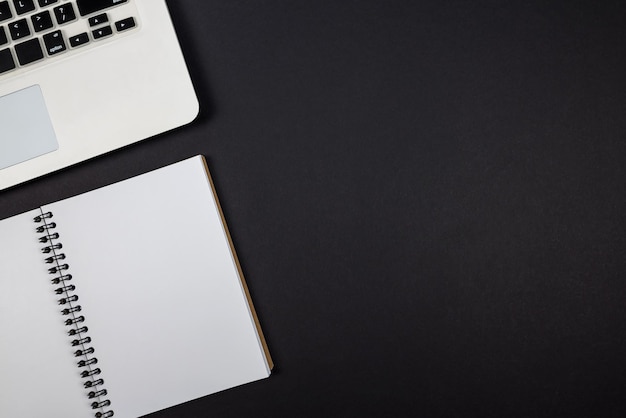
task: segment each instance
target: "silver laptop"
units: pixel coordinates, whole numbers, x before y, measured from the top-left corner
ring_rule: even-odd
[[[0,190],[185,124],[193,120],[198,112],[198,104],[164,0],[0,0]]]

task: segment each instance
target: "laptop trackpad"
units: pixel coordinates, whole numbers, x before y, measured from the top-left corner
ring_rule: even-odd
[[[2,97],[0,97],[0,170],[58,149],[58,143],[47,110],[40,87],[35,85]]]

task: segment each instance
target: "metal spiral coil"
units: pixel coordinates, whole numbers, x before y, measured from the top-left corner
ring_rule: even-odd
[[[68,317],[63,323],[70,328],[66,334],[75,338],[69,343],[78,348],[74,353],[74,357],[81,358],[77,363],[77,367],[83,369],[80,373],[81,378],[86,379],[82,385],[87,389],[92,389],[85,395],[94,401],[90,404],[93,410],[100,410],[93,415],[97,418],[108,418],[114,415],[113,410],[103,410],[111,406],[111,401],[105,398],[109,392],[103,387],[105,381],[97,375],[101,374],[101,368],[91,367],[98,363],[98,359],[93,356],[95,349],[87,344],[91,344],[91,337],[87,336],[88,328],[85,324],[85,316],[77,314],[82,311],[81,305],[76,304],[79,298],[76,293],[76,285],[69,283],[72,279],[72,275],[66,272],[70,268],[69,264],[61,261],[66,259],[66,255],[60,252],[64,246],[58,241],[60,237],[59,233],[53,230],[57,227],[57,223],[49,221],[53,216],[53,212],[43,212],[34,218],[34,222],[39,224],[34,230],[41,235],[37,241],[47,245],[41,248],[42,253],[48,256],[43,260],[47,264],[52,264],[52,267],[48,268],[48,273],[55,276],[51,279],[52,285],[60,285],[54,289],[55,294],[60,296],[57,304],[67,306],[60,311],[62,315]]]

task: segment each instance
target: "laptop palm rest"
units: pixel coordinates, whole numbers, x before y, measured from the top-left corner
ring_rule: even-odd
[[[58,149],[58,144],[40,87],[35,85],[7,95],[0,98],[0,170]]]

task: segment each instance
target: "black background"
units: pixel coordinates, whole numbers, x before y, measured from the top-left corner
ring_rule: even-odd
[[[347,416],[626,417],[625,243],[626,5],[620,1],[331,1],[243,0],[209,1],[172,0],[170,8],[201,104],[200,117],[190,125],[0,193],[0,219],[198,154],[206,155],[276,366],[272,377],[154,414],[150,417],[343,417]]]

